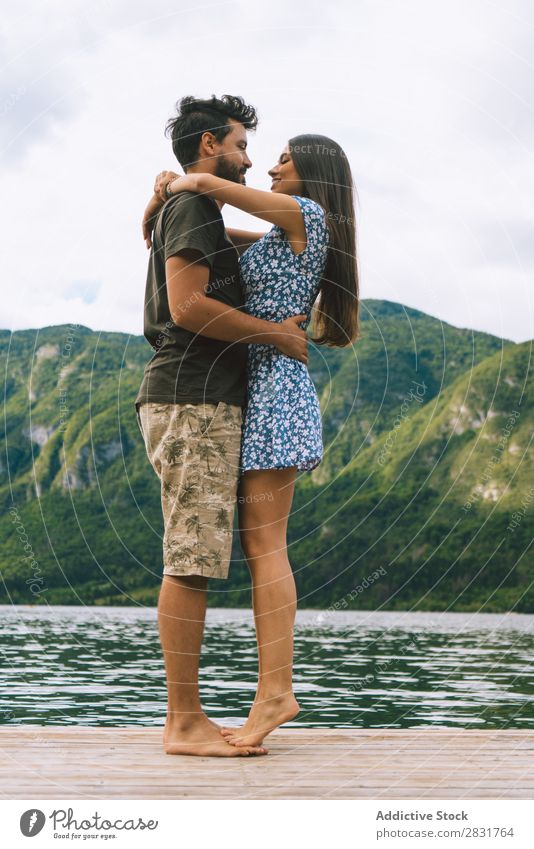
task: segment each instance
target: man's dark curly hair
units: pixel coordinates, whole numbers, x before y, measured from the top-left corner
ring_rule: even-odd
[[[165,134],[171,138],[174,153],[184,171],[198,160],[198,149],[202,133],[211,132],[220,143],[230,131],[229,118],[244,125],[247,130],[255,130],[258,122],[258,117],[254,107],[245,103],[242,97],[227,95],[223,95],[220,99],[213,95],[208,99],[199,99],[192,96],[186,96],[176,103],[177,116],[167,122]]]

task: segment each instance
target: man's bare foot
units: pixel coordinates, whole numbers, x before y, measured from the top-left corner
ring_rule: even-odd
[[[243,726],[236,728],[221,726],[220,733],[228,743],[238,747],[248,745],[259,746],[267,735],[282,724],[294,718],[299,713],[300,708],[294,694],[284,694],[259,701],[254,701],[247,719]]]
[[[220,732],[223,726],[221,726],[212,720],[204,713],[199,713],[199,715],[205,718],[214,729]],[[163,737],[164,747],[166,743],[169,724],[169,715],[167,712],[166,722],[164,728]]]
[[[164,747],[166,754],[177,755],[194,755],[208,757],[229,757],[267,754],[268,750],[264,746],[245,743],[238,747],[223,740],[216,724],[210,721],[204,713],[187,720],[181,720],[167,721],[164,736]]]

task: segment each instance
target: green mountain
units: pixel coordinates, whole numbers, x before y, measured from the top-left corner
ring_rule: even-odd
[[[321,399],[326,453],[322,465],[298,479],[290,525],[290,552],[302,607],[534,611],[534,594],[530,586],[534,500],[531,447],[533,427],[531,343],[519,345],[490,335],[453,327],[419,311],[386,301],[362,301],[361,337],[349,351],[312,347],[309,367]],[[161,578],[161,519],[158,482],[148,462],[132,405],[151,349],[142,337],[94,332],[82,326],[58,326],[16,332],[0,331],[0,354],[5,379],[0,488],[3,549],[2,568],[4,603],[154,604]],[[235,606],[250,603],[249,577],[236,537],[230,580],[210,582],[210,605]]]
[[[395,417],[400,413],[405,398],[411,399],[415,393],[426,404],[460,376],[489,356],[510,343],[490,335],[456,328],[417,310],[387,301],[366,300],[361,304],[362,326],[361,337],[352,350],[320,350],[309,367],[320,395],[323,414],[325,444],[329,446],[324,461],[313,475],[315,483],[325,482],[350,461],[355,453],[372,444],[381,433],[389,430]],[[319,356],[322,363],[316,365]]]

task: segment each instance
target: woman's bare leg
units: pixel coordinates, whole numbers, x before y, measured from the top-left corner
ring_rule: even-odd
[[[264,737],[275,728],[297,715],[299,707],[292,690],[293,632],[297,602],[295,582],[287,552],[287,524],[292,501],[296,476],[296,467],[277,470],[256,470],[245,472],[241,479],[239,491],[239,518],[241,542],[251,575],[253,605],[259,657],[259,677],[256,696],[245,724],[240,729],[224,727],[220,730],[226,740],[234,745],[260,745]]]

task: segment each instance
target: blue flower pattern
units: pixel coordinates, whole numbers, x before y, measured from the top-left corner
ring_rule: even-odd
[[[311,470],[320,464],[323,456],[322,425],[319,399],[305,363],[284,355],[273,345],[249,344],[248,349],[248,397],[243,419],[240,464],[241,470],[283,468],[295,466],[301,471]],[[325,268],[328,248],[328,232],[325,213],[319,204],[307,198],[294,196],[302,209],[308,243],[301,254],[295,255],[283,230],[276,225],[263,237],[243,253],[239,262],[245,296],[245,311],[259,318],[279,322],[295,314],[306,314],[305,329],[309,324],[311,312]]]

